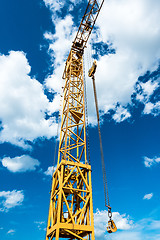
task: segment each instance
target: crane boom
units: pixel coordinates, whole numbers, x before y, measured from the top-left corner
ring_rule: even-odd
[[[72,49],[79,57],[83,55],[84,50],[87,44],[89,38],[98,16],[104,2],[104,0],[102,0],[101,4],[99,5],[97,1],[98,0],[89,0],[87,7],[83,16],[79,27],[75,38],[72,45],[69,55],[66,62],[65,69],[63,75],[63,79],[65,79],[65,73],[67,65],[68,62],[71,54]]]
[[[88,40],[94,26],[100,11],[104,2],[104,0],[101,2],[100,7],[97,1],[98,0],[89,0],[85,13],[82,19],[77,33],[75,38],[73,42],[72,49],[74,49],[78,50],[83,51],[86,46]]]

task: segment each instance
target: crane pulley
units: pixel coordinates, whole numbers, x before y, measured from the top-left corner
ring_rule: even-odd
[[[105,201],[105,205],[108,209],[108,215],[109,219],[107,229],[108,233],[112,233],[117,231],[117,228],[113,220],[112,219],[112,214],[109,200],[109,196],[107,182],[105,166],[103,150],[102,141],[100,126],[100,121],[98,105],[97,95],[96,91],[95,80],[95,74],[97,66],[96,60],[94,60],[93,64],[88,73],[88,76],[92,78],[93,84],[94,95],[96,108],[97,117],[98,127],[99,136],[100,146],[101,155],[102,169],[103,175],[104,189]]]

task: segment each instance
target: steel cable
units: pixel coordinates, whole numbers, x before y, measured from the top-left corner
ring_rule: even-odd
[[[102,141],[100,126],[100,121],[99,114],[98,103],[96,89],[95,83],[95,79],[94,75],[92,75],[93,85],[94,94],[95,100],[96,110],[97,116],[98,128],[99,136],[100,144],[101,158],[102,168],[103,176],[104,188],[105,202],[105,206],[109,208],[107,209],[111,209],[109,200],[108,185],[107,183],[106,172],[104,158],[103,150]]]

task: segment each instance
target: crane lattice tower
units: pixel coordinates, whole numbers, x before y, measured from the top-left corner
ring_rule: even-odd
[[[87,160],[86,137],[85,114],[84,78],[83,73],[83,52],[96,20],[103,3],[99,6],[96,0],[92,1],[90,0],[85,13],[82,19],[80,26],[66,62],[63,77],[65,81],[63,105],[59,145],[57,167],[53,175],[49,212],[46,236],[46,240],[50,240],[54,239],[57,240],[65,238],[72,239],[89,239],[94,240],[94,228],[93,211],[92,194],[91,171],[91,167]]]

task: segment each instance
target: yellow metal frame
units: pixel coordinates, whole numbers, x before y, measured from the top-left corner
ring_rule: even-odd
[[[46,240],[53,239],[58,240],[59,238],[78,239],[82,239],[95,240],[94,231],[93,209],[92,196],[91,167],[87,162],[86,143],[85,120],[84,84],[83,79],[83,58],[81,54],[78,54],[76,50],[72,49],[67,60],[64,75],[65,82],[63,106],[61,127],[59,147],[57,168],[53,175],[48,222],[46,234]]]
[[[66,63],[63,78],[65,79],[64,96],[61,127],[59,147],[57,166],[57,168],[53,175],[48,221],[46,235],[46,240],[51,240],[53,239],[58,240],[59,238],[78,239],[82,239],[95,240],[94,232],[93,209],[92,197],[91,166],[87,163],[86,142],[85,117],[84,84],[83,69],[83,52],[93,28],[104,1],[99,5],[97,0],[89,0],[85,13],[82,19]]]

